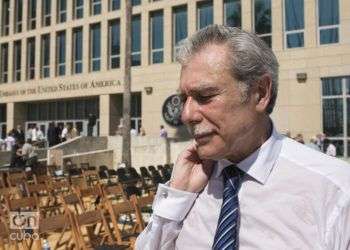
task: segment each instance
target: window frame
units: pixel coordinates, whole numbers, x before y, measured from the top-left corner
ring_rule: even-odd
[[[26,78],[27,80],[31,80],[35,79],[35,63],[36,45],[35,41],[36,43],[35,37],[31,37],[27,38],[27,54],[26,71]],[[31,47],[31,42],[33,42],[33,48],[34,52],[32,54],[30,51]],[[31,59],[35,60],[34,61],[33,65],[31,65]],[[33,58],[29,57],[32,56],[33,56]]]
[[[187,36],[185,37],[188,37],[188,8],[187,4],[183,4],[185,5],[172,6],[172,61],[175,62],[175,60],[176,52],[179,47],[180,46],[176,46],[176,10],[182,9],[186,9],[186,30]]]
[[[93,16],[97,15],[101,15],[102,11],[102,1],[100,0],[96,0],[99,2],[95,2],[95,0],[90,0],[90,15]],[[100,11],[99,13],[95,13],[95,8],[96,6],[100,6]]]
[[[13,82],[20,82],[21,80],[21,70],[22,54],[21,56],[22,50],[22,41],[20,40],[15,40],[13,43]],[[17,47],[18,43],[19,44],[18,49],[19,47],[19,52],[18,54]],[[19,61],[18,63],[17,57],[19,53]]]
[[[9,44],[7,43],[4,43],[0,44],[0,56],[1,62],[0,67],[1,65],[0,72],[0,84],[3,83],[7,83],[8,81],[9,59],[8,61],[9,49]],[[7,53],[4,55],[3,57],[3,53]]]
[[[196,31],[200,30],[201,29],[200,26],[200,11],[199,13],[200,8],[198,7],[206,5],[207,3],[211,3],[212,13],[212,17],[213,21],[212,24],[214,24],[214,1],[212,0],[204,0],[206,1],[196,2],[196,22],[197,20],[196,27]]]
[[[283,0],[282,5],[283,10],[282,14],[283,16],[283,34],[284,44],[284,48],[289,50],[290,49],[296,49],[305,48],[305,0],[303,0],[304,10],[303,16],[304,28],[302,29],[300,29],[288,31],[286,29],[287,22],[286,21],[287,16],[286,13],[286,0]],[[297,47],[288,47],[288,43],[287,36],[293,34],[302,34],[303,36],[303,46]]]
[[[72,40],[73,38],[72,45],[72,74],[79,74],[83,73],[83,48],[82,50],[83,42],[83,27],[81,26],[74,28],[72,34]],[[81,33],[81,46],[82,52],[81,50],[82,58],[79,60],[75,59],[76,49],[79,45],[77,47],[76,40],[76,36],[78,32],[79,30]],[[81,72],[78,72],[76,71],[77,67],[80,63],[81,67]]]
[[[334,25],[330,25],[320,26],[319,21],[319,11],[320,13],[319,6],[319,0],[316,0],[316,16],[317,34],[317,42],[319,46],[327,46],[336,45],[341,43],[340,22],[340,9],[341,3],[337,0],[338,2],[339,7],[338,10],[339,19],[339,23]],[[334,29],[337,28],[338,36],[338,42],[327,43],[321,44],[321,37],[320,35],[322,30]]]
[[[78,1],[77,3],[77,0],[74,0],[73,5],[73,19],[80,19],[84,18],[84,0],[83,0],[82,5],[77,5]],[[82,11],[82,15],[80,16],[78,16],[78,14],[80,10]]]
[[[40,40],[40,77],[42,78],[46,78],[50,77],[50,55],[51,37],[49,33],[48,33],[41,35]],[[48,63],[46,66],[45,61],[45,48],[44,40],[47,36],[48,40]],[[49,74],[47,75],[46,76],[46,71]]]
[[[42,26],[45,27],[50,26],[51,24],[51,20],[52,4],[52,0],[43,0],[42,3]],[[45,1],[49,1],[50,3],[49,9],[49,13],[46,13],[45,11],[47,6],[46,5],[47,2]]]
[[[28,22],[27,24],[28,30],[32,30],[36,29],[36,25],[37,9],[37,0],[28,0],[28,10],[27,18]],[[32,11],[33,2],[35,2],[35,12],[34,10],[35,15],[34,17],[31,15]]]
[[[56,32],[56,54],[55,58],[56,66],[56,76],[58,77],[67,75],[66,74],[66,59],[67,61],[66,54],[67,50],[66,41],[67,37],[66,34],[66,30],[62,30],[64,31],[60,31]],[[63,62],[60,62],[60,49],[61,51],[60,35],[64,35],[64,42],[62,43],[64,47],[63,60]],[[61,75],[60,71],[62,69],[63,69],[63,73]]]
[[[57,23],[65,23],[67,20],[67,0],[57,0]],[[65,1],[66,8],[63,10],[60,9],[60,6],[63,1]]]
[[[120,19],[119,18],[115,19],[109,20],[108,25],[108,69],[116,69],[120,68],[120,31],[121,33],[120,24]],[[118,26],[119,24],[119,54],[113,54],[112,56],[112,25],[113,23],[117,23]],[[118,67],[112,67],[113,63],[112,64],[113,59],[117,59],[119,60]]]
[[[272,48],[273,46],[273,40],[272,42],[273,34],[273,26],[272,28],[273,23],[272,6],[272,1],[274,0],[270,0],[271,6],[271,32],[269,33],[262,34],[258,34],[256,33],[255,24],[255,1],[257,0],[253,0],[252,9],[252,31],[259,37],[260,37],[263,41],[265,37],[270,37],[271,39],[271,46],[268,47]]]
[[[89,29],[89,49],[90,53],[89,64],[89,71],[92,72],[97,72],[101,71],[101,56],[102,58],[101,49],[101,23],[97,22],[99,23],[94,23],[90,24]],[[100,56],[98,57],[94,57],[93,52],[93,45],[94,47],[93,38],[93,27],[95,26],[99,26],[100,31],[99,44],[99,51]],[[94,70],[94,62],[98,62],[99,64],[98,70]]]
[[[161,10],[156,10],[149,12],[149,27],[150,33],[149,37],[150,51],[150,56],[149,54],[150,60],[150,64],[157,64],[164,63],[164,13],[163,9],[159,9]],[[163,43],[163,47],[161,48],[154,49],[153,46],[153,25],[152,21],[153,15],[157,14],[160,13],[161,13],[162,19],[162,26],[163,32],[162,37]],[[159,52],[162,52],[162,58],[161,62],[154,62],[154,54]]]
[[[337,151],[337,156],[348,158],[350,155],[350,151],[348,148],[348,142],[350,145],[350,137],[347,125],[348,121],[350,118],[347,113],[348,106],[347,103],[347,99],[350,99],[350,93],[346,95],[346,80],[349,79],[349,84],[350,82],[350,76],[338,76],[336,77],[322,77],[321,80],[321,112],[322,122],[321,124],[323,133],[324,131],[324,122],[323,118],[324,112],[323,108],[324,100],[331,99],[342,99],[343,111],[343,136],[327,136],[328,139],[335,141],[342,141],[343,143],[343,155],[339,156]],[[324,96],[322,89],[323,80],[328,79],[332,79],[334,78],[341,78],[342,93],[339,95],[328,95]]]

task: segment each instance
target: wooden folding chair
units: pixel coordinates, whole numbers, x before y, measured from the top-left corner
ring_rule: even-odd
[[[94,185],[98,183],[99,183],[100,179],[98,171],[95,168],[94,170],[90,169],[82,169],[82,173],[85,180],[89,187],[90,186]]]
[[[96,209],[101,200],[103,196],[103,193],[101,188],[100,185],[96,185],[94,186],[85,188],[75,187],[74,189],[78,195],[84,210],[92,210]]]
[[[7,183],[8,187],[12,187],[17,186],[20,184],[25,183],[27,181],[27,177],[24,171],[19,171],[21,172],[8,172],[7,175]]]
[[[143,218],[142,212],[152,213],[152,206],[154,199],[154,194],[152,191],[150,194],[146,196],[138,197],[134,195],[131,196],[130,199],[133,205],[133,207],[135,211],[137,225],[137,229],[136,232],[141,233],[144,229],[146,225],[146,223]]]
[[[0,188],[5,188],[6,186],[6,181],[3,173],[0,172]]]
[[[124,191],[123,186],[119,183],[118,183],[114,185],[104,185],[102,186],[103,196],[106,199],[108,199],[112,201],[128,201],[126,193]]]
[[[46,218],[40,218],[39,223],[39,229],[35,231],[39,235],[39,239],[36,240],[34,246],[35,244],[35,250],[41,250],[42,248],[42,240],[43,238],[47,238],[49,234],[55,233],[59,233],[60,234],[56,242],[54,247],[51,249],[57,249],[62,246],[65,245],[67,250],[69,244],[72,239],[72,236],[69,237],[67,241],[61,242],[65,233],[70,229],[72,234],[74,234],[72,227],[71,229],[69,214],[65,213],[65,214],[54,215]]]
[[[100,245],[104,244],[107,239],[108,244],[113,244],[114,242],[109,226],[105,217],[105,212],[103,208],[99,207],[95,210],[84,211],[83,206],[80,202],[77,194],[74,193],[68,196],[63,197],[64,201],[65,213],[69,215],[70,225],[71,225],[74,237],[77,244],[77,249],[84,249],[82,250],[91,249],[97,242],[99,246]],[[70,209],[72,204],[74,204],[74,210]],[[101,240],[97,241],[98,236],[101,236]],[[79,203],[81,208],[79,210],[77,207]],[[95,233],[97,227],[98,229],[98,234]],[[87,242],[85,239],[87,235]],[[101,226],[98,228],[99,224]],[[102,233],[102,228],[104,230]],[[83,233],[86,231],[86,234]]]
[[[38,201],[36,197],[23,197],[19,199],[13,199],[5,198],[7,207],[10,212],[16,212],[16,211],[20,213],[23,212],[35,212],[39,215],[40,213],[38,203]],[[21,243],[23,248],[26,249],[31,249],[31,248],[33,244],[33,240],[30,239],[29,243],[28,244],[28,239],[21,239],[19,238],[14,241],[14,240],[10,239],[12,243],[16,244]],[[24,235],[24,231],[20,226],[19,228],[10,230],[10,233],[15,233],[20,235]]]
[[[134,209],[132,203],[129,201],[118,202],[113,204],[111,200],[105,199],[104,201],[104,205],[108,211],[113,227],[114,236],[116,240],[117,245],[122,246],[128,247],[132,247],[135,243],[137,235],[135,233],[136,224],[133,225],[131,229],[127,230],[122,229],[122,231],[119,227],[119,221],[121,218],[121,216],[126,216],[130,218],[131,218],[130,214],[134,213]]]

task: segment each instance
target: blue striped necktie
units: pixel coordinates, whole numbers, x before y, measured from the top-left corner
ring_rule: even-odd
[[[223,173],[224,184],[223,201],[218,222],[216,232],[212,249],[215,250],[234,250],[238,249],[239,217],[239,206],[238,193],[240,186],[240,171],[237,166],[232,165],[224,168]]]

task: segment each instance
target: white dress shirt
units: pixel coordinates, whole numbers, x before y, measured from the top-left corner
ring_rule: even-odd
[[[313,249],[346,250],[350,249],[350,165],[342,161],[311,149],[301,144],[279,134],[273,129],[271,137],[255,152],[237,165],[245,174],[239,194],[240,210],[241,218],[239,236],[240,249],[248,250],[253,249],[280,250],[289,249],[298,249],[302,250]],[[149,223],[146,228],[139,236],[136,243],[136,249],[143,250],[170,250],[174,249],[187,250],[211,250],[222,203],[223,183],[221,172],[223,168],[231,164],[228,160],[219,160],[216,165],[212,175],[205,189],[200,194],[185,192],[171,188],[166,185],[160,185],[153,205],[153,214]]]

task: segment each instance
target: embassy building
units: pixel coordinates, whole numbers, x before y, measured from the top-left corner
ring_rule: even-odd
[[[280,63],[279,92],[276,107],[272,116],[275,124],[281,132],[289,131],[294,135],[301,132],[307,139],[323,131],[337,146],[338,154],[347,157],[350,153],[350,0],[171,0],[133,0],[132,31],[132,85],[131,116],[133,129],[139,130],[142,123],[147,135],[158,136],[160,124],[165,125],[171,137],[183,136],[183,127],[171,127],[164,119],[164,103],[168,97],[177,93],[180,67],[173,59],[177,43],[201,28],[214,23],[237,27],[255,32],[273,49]],[[94,114],[98,119],[94,131],[94,135],[115,135],[122,113],[123,80],[124,76],[123,66],[125,35],[125,3],[121,0],[0,0],[0,136],[4,137],[9,130],[20,124],[27,129],[30,124],[37,124],[45,132],[50,122],[75,124],[82,134],[87,134],[88,114]]]

